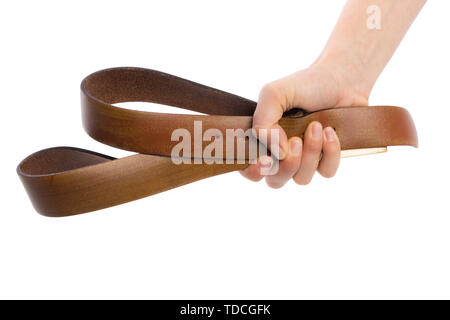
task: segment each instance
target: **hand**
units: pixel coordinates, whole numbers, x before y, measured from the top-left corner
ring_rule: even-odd
[[[368,106],[368,91],[363,90],[356,80],[352,80],[349,74],[332,65],[315,64],[308,68],[268,84],[262,88],[253,119],[253,126],[257,132],[261,129],[275,129],[279,130],[280,161],[278,173],[266,176],[266,183],[273,188],[281,188],[291,177],[297,184],[306,185],[311,181],[316,170],[323,176],[328,178],[334,176],[338,168],[340,159],[340,145],[339,140],[335,132],[331,127],[323,128],[321,124],[317,122],[310,123],[304,135],[304,141],[298,137],[292,137],[288,139],[283,129],[278,125],[278,121],[284,112],[295,107],[310,111],[314,111],[326,108],[344,106]],[[271,167],[273,161],[269,156],[260,157],[257,163],[251,165],[241,172],[244,177],[257,182],[263,178],[261,167]]]

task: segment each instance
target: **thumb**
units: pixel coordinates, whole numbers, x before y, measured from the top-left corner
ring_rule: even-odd
[[[285,132],[278,123],[284,112],[288,109],[287,102],[286,88],[282,86],[277,82],[273,82],[266,85],[261,89],[256,109],[253,116],[253,127],[258,135],[267,137],[266,141],[261,140],[271,151],[278,159],[283,160],[288,153],[289,148],[288,145],[288,139]],[[277,135],[279,148],[271,148],[273,134]],[[266,131],[266,135],[261,132],[265,129]]]

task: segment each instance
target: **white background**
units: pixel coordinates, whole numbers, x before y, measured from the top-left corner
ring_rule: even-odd
[[[33,209],[15,172],[16,165],[29,154],[46,147],[65,145],[80,147],[119,157],[129,153],[97,143],[84,133],[80,121],[79,84],[84,76],[99,69],[116,66],[138,66],[160,70],[254,99],[263,84],[308,66],[319,54],[333,27],[345,1],[177,1],[78,1],[69,3],[60,1],[38,1],[4,2],[0,11],[1,44],[0,79],[2,112],[1,127],[0,298],[210,298],[450,298],[449,140],[449,91],[448,1],[429,1],[380,78],[371,96],[370,105],[385,104],[406,106],[415,120],[420,139],[420,149],[397,147],[384,154],[343,160],[337,176],[330,180],[317,176],[309,186],[301,187],[291,182],[283,189],[276,190],[245,180],[235,173],[209,179],[124,205],[74,217],[55,219],[40,216]]]

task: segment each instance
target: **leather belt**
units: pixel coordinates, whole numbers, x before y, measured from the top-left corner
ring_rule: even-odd
[[[212,128],[217,129],[226,137],[226,129],[250,129],[256,103],[235,95],[157,71],[139,68],[113,68],[95,72],[81,82],[81,98],[83,125],[88,134],[93,138],[108,145],[139,153],[125,158],[117,159],[91,151],[69,147],[59,147],[42,150],[29,156],[18,165],[17,172],[36,210],[46,216],[65,216],[78,214],[113,206],[168,190],[195,181],[216,175],[243,169],[248,165],[248,161],[228,163],[174,164],[170,158],[172,149],[178,142],[171,139],[172,131],[181,128],[194,132],[194,121],[201,121],[203,130]],[[302,136],[309,122],[316,120],[335,129],[340,139],[342,150],[383,147],[397,145],[417,146],[417,136],[414,124],[408,112],[404,108],[388,106],[370,107],[347,107],[328,109],[307,114],[291,112],[278,121],[289,136]],[[114,103],[137,101],[158,103],[200,112],[206,115],[173,114],[137,111],[118,107]]]

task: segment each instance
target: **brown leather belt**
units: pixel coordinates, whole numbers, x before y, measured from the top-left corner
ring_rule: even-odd
[[[81,82],[81,101],[84,128],[91,137],[103,143],[122,149],[137,152],[138,154],[118,159],[86,150],[68,147],[59,147],[42,150],[29,156],[18,165],[17,172],[36,210],[45,216],[68,216],[96,210],[138,199],[208,177],[245,168],[249,161],[242,163],[184,164],[174,164],[170,158],[172,149],[178,142],[171,139],[172,132],[180,127],[192,132],[194,128],[194,121],[201,121],[203,130],[214,128],[220,130],[226,138],[226,129],[250,129],[256,103],[238,96],[157,71],[138,68],[112,68],[93,73]],[[286,115],[279,122],[289,136],[302,136],[309,122],[316,120],[335,129],[340,139],[342,150],[383,147],[397,145],[417,146],[417,136],[414,124],[408,112],[403,108],[387,106],[371,107],[348,107],[329,109],[311,113],[298,117]],[[200,112],[207,115],[170,114],[138,111],[117,107],[112,104],[131,101],[153,102]]]

